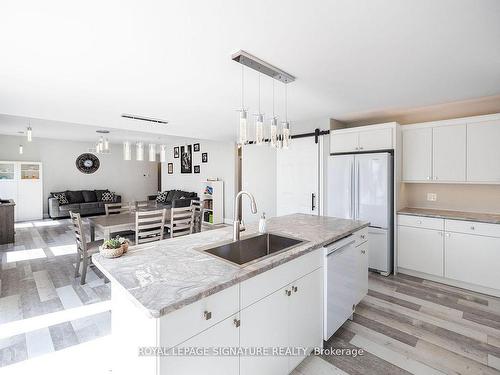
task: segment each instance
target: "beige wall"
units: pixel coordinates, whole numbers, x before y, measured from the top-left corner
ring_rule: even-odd
[[[404,187],[405,204],[409,207],[430,208],[456,210],[490,213],[500,213],[500,185],[457,184],[424,184],[406,183]],[[427,201],[427,193],[433,193],[437,194],[437,201]]]

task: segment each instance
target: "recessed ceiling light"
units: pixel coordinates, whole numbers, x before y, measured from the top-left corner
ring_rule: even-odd
[[[162,124],[168,124],[168,121],[166,120],[155,118],[138,115],[122,113],[121,117],[129,119],[144,121]]]

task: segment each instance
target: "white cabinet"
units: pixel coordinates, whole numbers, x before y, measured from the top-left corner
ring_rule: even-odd
[[[432,128],[416,128],[402,131],[403,157],[403,181],[429,181],[432,177]]]
[[[443,268],[444,260],[444,251],[443,232],[435,230],[414,227],[398,226],[398,267],[404,268],[436,276],[444,276]]]
[[[219,355],[215,352],[211,353],[209,351],[209,355],[187,355],[165,356],[160,358],[161,364],[161,370],[160,374],[190,375],[195,374],[220,375],[231,375],[238,374],[239,368],[239,356]],[[239,345],[239,315],[235,314],[179,345],[174,348],[179,355],[182,350],[190,350],[193,348],[202,349],[219,348],[237,348]]]
[[[42,164],[38,162],[17,162],[8,161],[4,162],[0,162],[0,198],[5,199],[12,199],[16,202],[15,211],[15,221],[39,220],[43,218],[43,195],[42,172]]]
[[[500,135],[500,120],[494,121],[488,121],[470,124],[467,125],[467,180],[471,182],[487,182],[500,183],[500,149],[499,145]]]
[[[364,243],[356,247],[356,253],[358,258],[357,263],[358,268],[356,274],[356,288],[357,296],[354,304],[357,304],[367,295],[368,291],[368,283],[369,251],[369,242],[364,242]],[[370,241],[371,244],[371,238]]]
[[[394,148],[394,144],[393,142],[395,123],[389,123],[387,124],[383,124],[359,127],[346,129],[334,130],[331,132],[330,141],[330,153],[356,152],[361,151],[389,150]]]
[[[466,177],[466,124],[460,125],[436,127],[432,129],[432,161],[433,167],[432,180],[437,181],[454,182],[465,181]]]
[[[288,324],[289,340],[288,345],[291,347],[307,347],[310,351],[315,347],[320,347],[322,343],[323,299],[323,267],[313,272],[292,283],[290,289],[292,293],[289,299],[289,307]],[[290,356],[288,367],[290,372],[306,357],[304,356]]]
[[[248,348],[255,347],[262,347],[266,348],[277,347],[286,347],[288,344],[288,327],[289,299],[290,287],[285,287],[275,292],[254,304],[242,310],[240,313],[242,323],[240,329],[240,346]],[[240,375],[269,374],[288,374],[288,358],[285,356],[270,356],[242,356],[240,359]]]
[[[482,236],[450,232],[446,232],[445,237],[445,277],[456,280],[495,289],[500,289],[500,238]]]

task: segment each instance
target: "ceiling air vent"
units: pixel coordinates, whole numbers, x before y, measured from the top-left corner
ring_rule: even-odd
[[[168,121],[156,118],[149,117],[138,115],[122,113],[121,117],[129,119],[136,120],[151,122],[161,124],[168,124]]]

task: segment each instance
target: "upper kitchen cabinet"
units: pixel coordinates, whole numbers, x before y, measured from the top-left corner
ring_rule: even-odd
[[[500,183],[500,149],[499,145],[500,135],[500,120],[487,121],[467,124],[467,181],[471,182],[494,183]]]
[[[461,125],[447,126],[436,127],[432,129],[432,163],[433,167],[432,180],[439,182],[456,182],[465,181],[466,177],[466,136],[467,132],[465,123]]]
[[[394,138],[396,123],[389,123],[385,124],[382,124],[358,127],[335,130],[331,130],[330,153],[341,153],[367,151],[385,150],[394,149]]]
[[[403,181],[428,181],[432,179],[432,128],[415,128],[402,131],[403,163]]]

